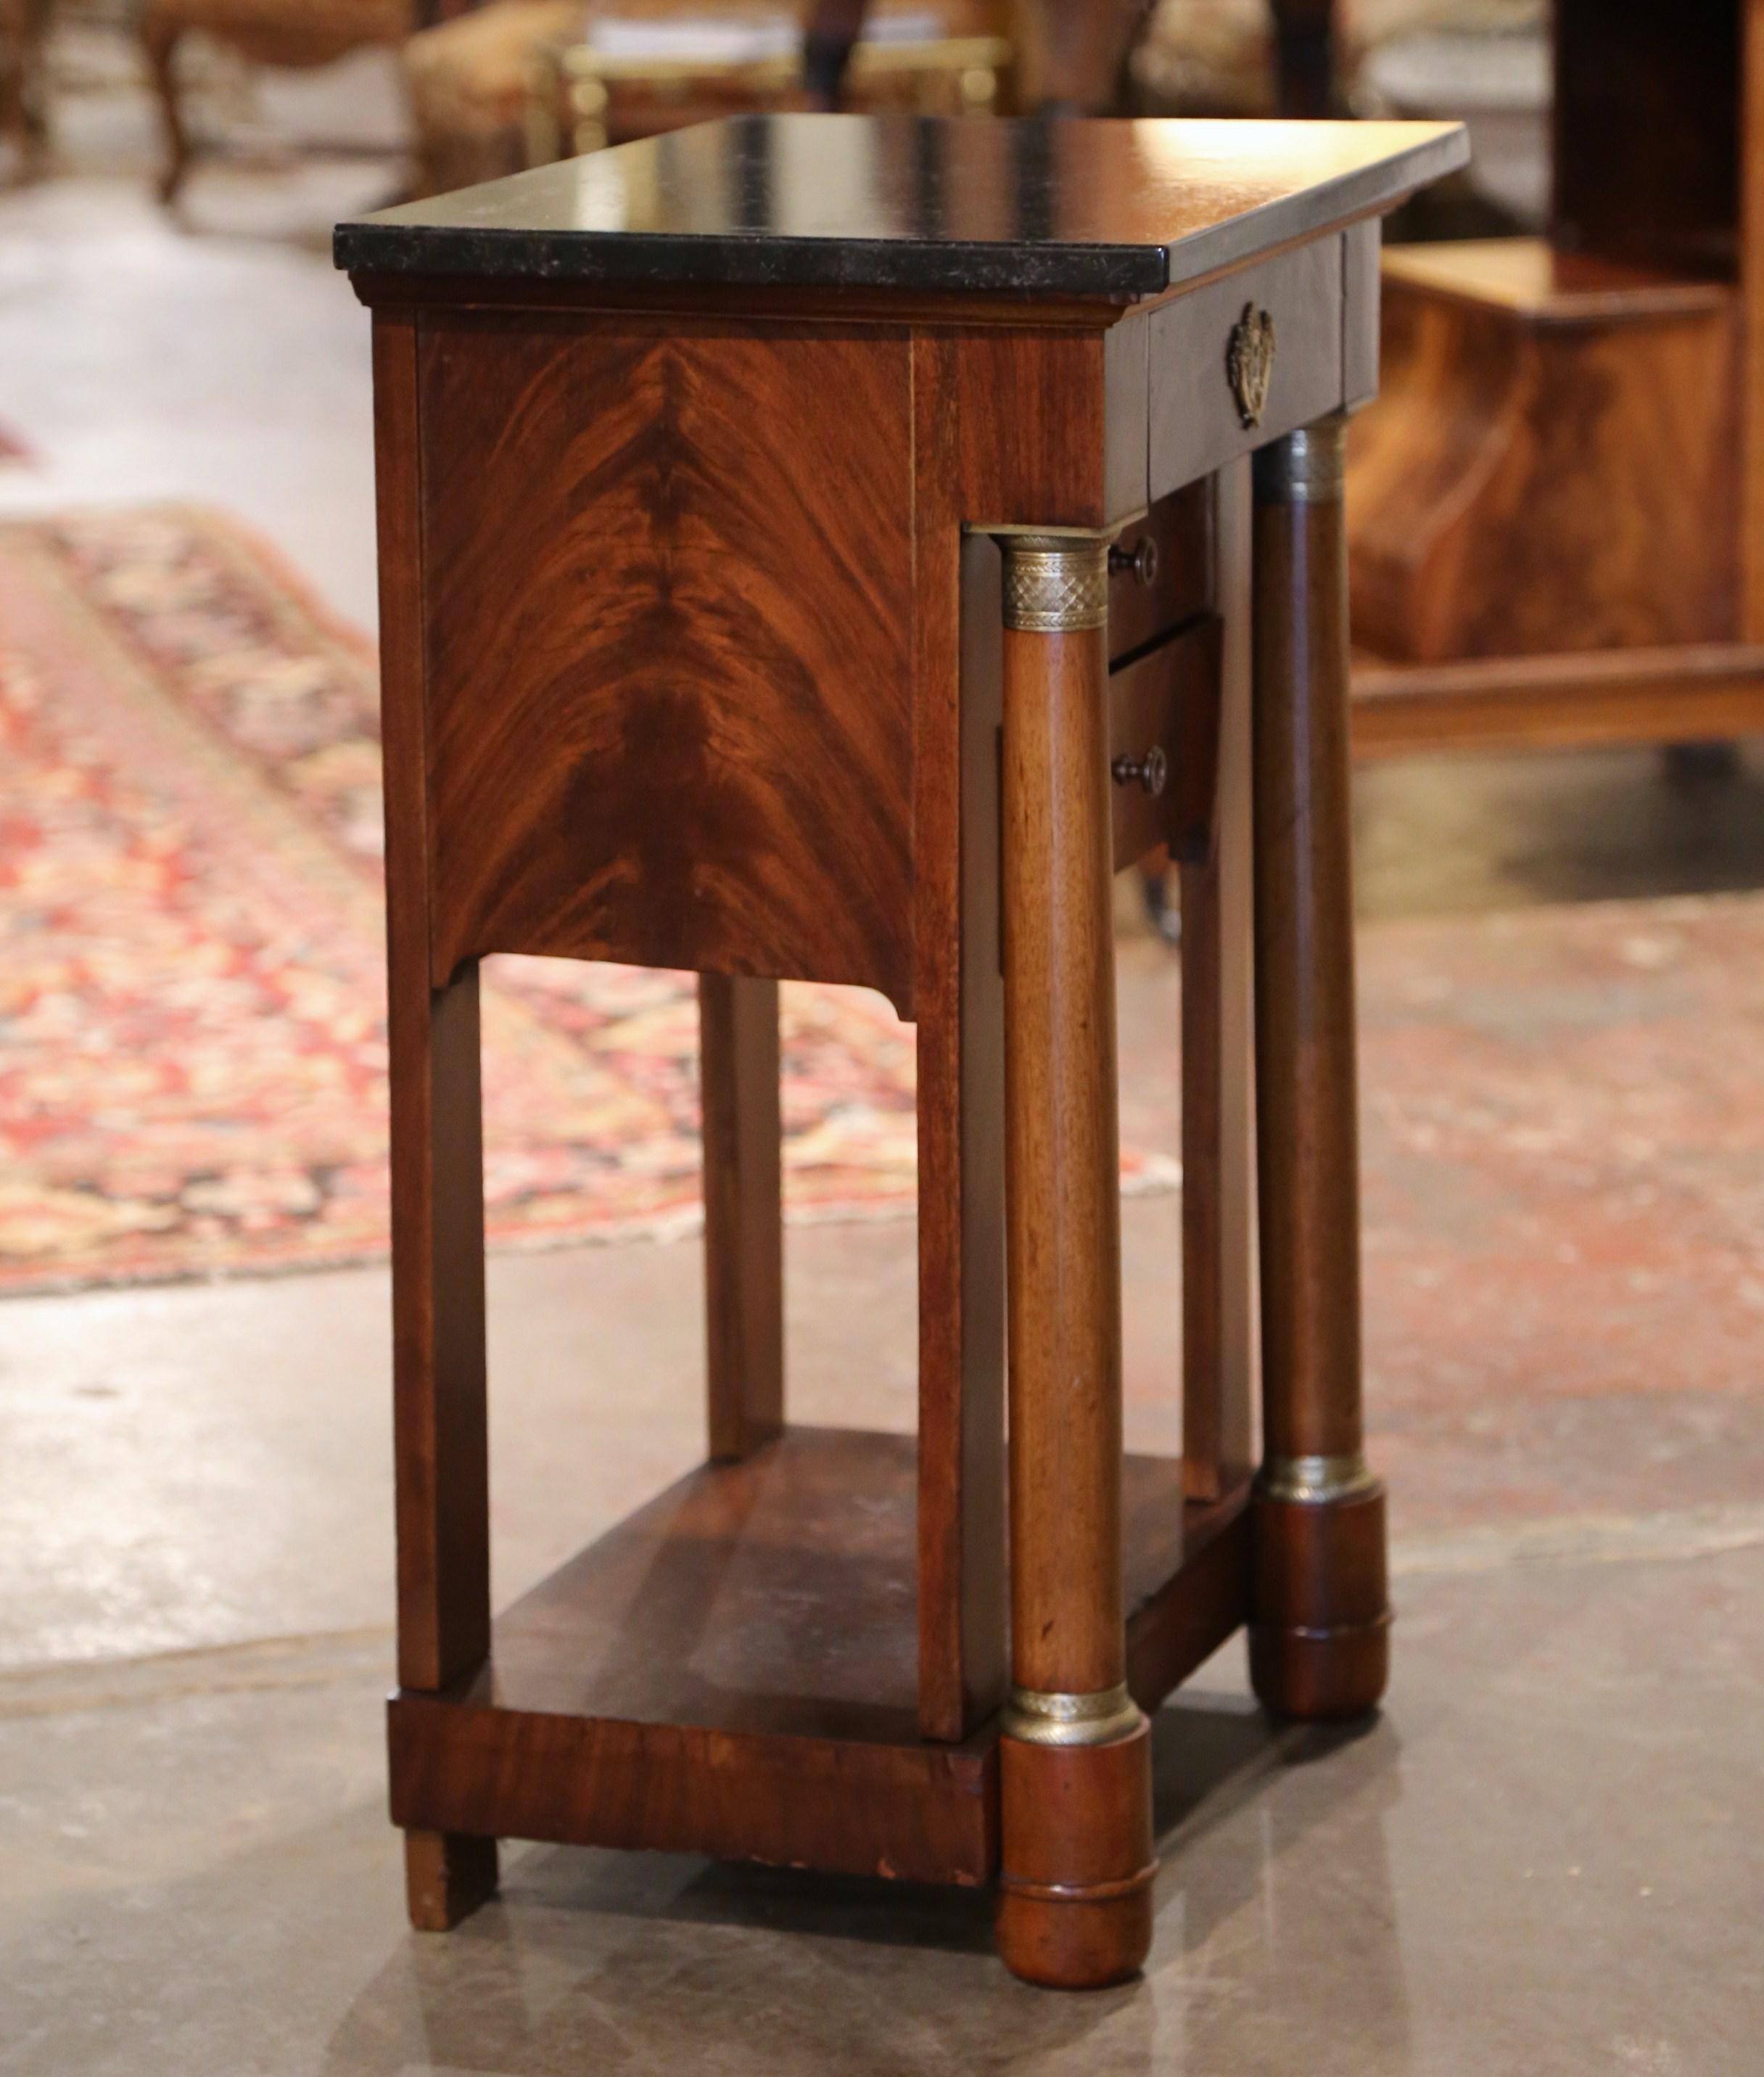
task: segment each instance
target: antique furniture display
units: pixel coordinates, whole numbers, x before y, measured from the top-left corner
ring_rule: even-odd
[[[325,65],[360,48],[400,45],[414,32],[466,10],[476,0],[142,0],[138,22],[142,46],[160,106],[168,157],[160,184],[161,198],[170,203],[179,194],[191,164],[192,143],[180,101],[177,54],[185,37],[193,31],[218,39],[256,64],[297,69]]]
[[[1325,1717],[1370,1708],[1385,1679],[1383,1494],[1362,1456],[1342,422],[1375,385],[1378,214],[1464,156],[1452,126],[969,121],[803,114],[709,123],[339,227],[336,253],[374,315],[389,852],[400,1686],[389,1708],[393,1795],[418,1925],[449,1926],[493,1889],[499,1836],[668,1849],[1000,1890],[1001,1950],[1023,1976],[1071,1986],[1117,1980],[1145,1955],[1153,1868],[1146,1711],[1246,1622],[1257,1691],[1276,1710]],[[477,963],[499,950],[689,968],[701,975],[710,1459],[492,1621],[487,1512]],[[795,977],[872,987],[915,1025],[918,1067],[920,1417],[917,1438],[787,1426],[782,1371],[777,982]],[[1180,864],[1184,907],[1184,1456],[1124,1459],[1111,874],[1162,843]],[[1250,985],[1259,1178],[1263,1450],[1252,1478]]]
[[[1639,0],[1558,0],[1554,217],[1549,237],[1393,248],[1385,253],[1385,394],[1355,427],[1351,447],[1352,594],[1355,643],[1368,654],[1356,676],[1356,745],[1370,754],[1423,748],[1721,738],[1764,728],[1764,364],[1756,350],[1764,288],[1764,6],[1747,0],[1664,10]]]
[[[708,12],[701,3],[602,6],[590,12],[583,0],[493,0],[493,5],[411,39],[403,63],[415,125],[420,190],[428,194],[729,114],[780,111],[823,105],[822,14],[755,0]],[[870,113],[897,107],[921,114],[991,113],[1007,88],[1011,45],[994,27],[999,10],[979,0],[941,0],[934,7],[910,4],[876,9],[864,40],[840,52],[840,70],[849,72],[847,104]]]
[[[585,0],[491,0],[491,3],[421,31],[404,46],[401,61],[414,131],[416,192],[431,194],[518,170],[535,156],[529,147],[530,112],[542,53],[580,36]]]
[[[729,36],[726,56],[693,52],[684,39],[675,48],[654,33],[666,20],[621,40],[605,18],[589,25],[589,33],[541,48],[536,55],[527,104],[527,150],[530,163],[576,155],[726,114],[805,108],[813,103],[814,44],[788,18],[777,21],[777,35]],[[929,115],[991,114],[997,106],[1013,56],[1008,40],[978,27],[962,34],[952,23],[949,32],[898,36],[880,32],[856,43],[842,65],[842,105],[864,114],[898,110]],[[872,27],[885,30],[886,16]]]
[[[47,127],[44,77],[44,48],[48,23],[50,0],[0,0],[0,136],[11,139],[19,175],[35,171],[45,140]]]
[[[1032,112],[1050,106],[1071,112],[1105,113],[1118,104],[1127,60],[1144,36],[1153,10],[1148,0],[997,0],[998,27],[1017,48],[1020,73],[1018,106]],[[1338,95],[1336,0],[1270,0],[1275,106],[1285,117],[1315,118],[1333,113]],[[871,10],[869,0],[818,0],[810,10],[809,47],[810,85],[826,106],[838,102],[847,65]]]
[[[1337,73],[1337,0],[1270,0],[1275,35],[1275,67],[1279,112],[1289,118],[1317,119],[1335,112],[1339,90]]]

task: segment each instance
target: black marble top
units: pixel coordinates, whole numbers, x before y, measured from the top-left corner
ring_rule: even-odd
[[[1144,297],[1379,210],[1467,161],[1468,145],[1458,126],[1435,123],[1296,123],[1177,119],[1051,121],[793,114],[727,118],[391,210],[336,228],[335,260],[350,271],[526,279]]]

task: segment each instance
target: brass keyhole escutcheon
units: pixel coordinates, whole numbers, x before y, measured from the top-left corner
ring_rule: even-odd
[[[1229,339],[1227,353],[1227,375],[1244,428],[1251,430],[1259,426],[1268,401],[1275,356],[1275,331],[1271,314],[1252,303],[1246,304]]]

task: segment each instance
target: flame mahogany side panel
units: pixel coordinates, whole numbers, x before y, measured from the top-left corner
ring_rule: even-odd
[[[433,979],[440,985],[468,958],[498,950],[874,986],[910,1016],[913,998],[912,389],[906,333],[801,327],[475,311],[423,316],[420,330],[422,526],[426,575]]]

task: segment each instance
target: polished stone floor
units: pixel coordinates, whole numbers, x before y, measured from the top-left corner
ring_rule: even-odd
[[[1363,2077],[1587,2077],[1591,2071],[1751,2077],[1763,2009],[1756,1737],[1764,1676],[1755,1617],[1764,1551],[1609,1562],[1575,1557],[1404,1579],[1399,1685],[1383,1719],[1347,1739],[1267,1731],[1225,1665],[1159,1720],[1156,1775],[1163,1832],[1155,1947],[1143,1982],[1087,1999],[1042,1994],[1013,1983],[988,1955],[985,1910],[974,1898],[730,1869],[682,1858],[512,1849],[503,1899],[443,1939],[407,1934],[381,1809],[377,1712],[384,1642],[344,1636],[11,1686],[0,1743],[8,1813],[0,1961],[6,2021],[0,2068],[110,2077],[236,2077],[243,2071],[565,2077],[594,2073],[1092,2072]]]
[[[1659,1504],[1645,1406],[1591,1394],[1563,1434],[1602,1467],[1590,1501],[1566,1462],[1531,1514],[1468,1521],[1425,1462],[1396,1500],[1397,1672],[1388,1710],[1343,1739],[1271,1730],[1250,1705],[1238,1650],[1223,1652],[1157,1725],[1163,1853],[1156,1946],[1143,1982],[1088,2000],[1032,1993],[1003,1975],[974,1900],[659,1858],[511,1848],[504,1899],[446,1939],[406,1930],[379,1744],[390,1591],[386,1277],[372,1270],[250,1283],[10,1301],[0,1322],[0,2072],[128,2077],[546,2077],[548,2072],[1155,2072],[1206,2077],[1751,2077],[1764,2031],[1764,1797],[1757,1729],[1764,1709],[1764,1494],[1736,1489],[1724,1430]],[[342,160],[290,177],[204,170],[181,227],[162,219],[131,172],[92,172],[0,198],[0,419],[36,449],[35,464],[0,471],[0,511],[98,498],[210,497],[256,520],[339,609],[365,621],[373,605],[364,318],[326,265],[318,233],[386,171]],[[695,1457],[701,1300],[697,1249],[687,1244],[502,1259],[492,1269],[495,1564],[505,1598]],[[1358,805],[1364,905],[1371,915],[1764,884],[1764,765],[1678,785],[1647,755],[1414,764],[1363,775]],[[792,1235],[792,1389],[801,1417],[902,1428],[911,1425],[911,1230],[896,1224]],[[1156,946],[1123,948],[1130,1104],[1159,1101],[1133,1032],[1157,1026],[1169,978]],[[1129,1295],[1153,1288],[1172,1241],[1171,1205],[1128,1208]],[[1152,1326],[1130,1359],[1149,1372],[1165,1359]]]

